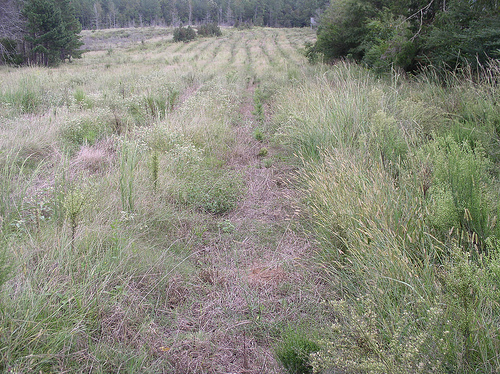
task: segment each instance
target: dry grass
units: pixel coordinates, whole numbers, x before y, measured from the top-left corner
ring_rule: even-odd
[[[10,186],[0,191],[1,199],[8,197],[8,188],[20,191],[18,208],[3,217],[2,243],[17,270],[3,288],[4,314],[1,331],[16,331],[16,336],[2,335],[2,369],[20,372],[43,371],[206,373],[283,373],[272,349],[287,326],[302,323],[318,326],[323,314],[317,298],[327,292],[307,263],[313,247],[299,222],[298,197],[289,181],[294,171],[281,160],[284,150],[265,140],[259,143],[252,134],[257,126],[266,129],[254,116],[254,92],[258,84],[270,93],[264,104],[265,118],[269,119],[273,93],[289,81],[288,69],[281,66],[289,57],[289,64],[297,67],[305,61],[281,30],[259,29],[240,31],[225,29],[220,39],[203,39],[187,44],[170,43],[171,29],[85,31],[86,48],[91,49],[82,59],[55,69],[9,69],[1,66],[0,111],[2,118],[0,149],[18,149],[19,157],[33,160],[29,170],[6,169]],[[197,175],[217,175],[220,181],[240,175],[243,182],[236,208],[220,216],[204,213],[187,203],[183,193],[171,189],[177,185],[187,194],[202,193],[185,185],[196,181]],[[152,111],[147,98],[162,101],[168,91],[179,94],[163,116]],[[310,38],[309,29],[293,33],[296,40]],[[263,146],[269,150],[265,160],[257,154]],[[72,211],[75,199],[81,210]],[[15,98],[25,98],[24,107]],[[22,92],[16,89],[24,81]]]

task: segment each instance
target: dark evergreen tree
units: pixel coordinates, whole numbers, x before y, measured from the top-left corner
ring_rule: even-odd
[[[68,0],[28,0],[25,5],[23,13],[26,18],[26,28],[27,32],[26,41],[30,43],[30,49],[28,58],[28,62],[47,66],[52,65],[56,65],[61,62],[72,57],[80,57],[82,52],[77,49],[82,45],[79,38],[80,26],[73,13],[72,8]]]
[[[83,52],[80,48],[83,44],[80,39],[81,26],[75,16],[75,12],[73,6],[69,0],[56,0],[56,4],[61,12],[64,33],[60,40],[60,58],[62,61],[67,60],[71,61],[71,58],[80,58]]]

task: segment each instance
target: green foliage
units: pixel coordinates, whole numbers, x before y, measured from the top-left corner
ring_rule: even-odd
[[[363,57],[363,50],[362,45],[368,33],[367,22],[376,13],[373,7],[368,1],[358,0],[341,0],[330,3],[330,6],[322,17],[320,26],[317,33],[317,40],[314,51],[322,53],[327,61],[331,61],[343,57],[350,57],[359,60]]]
[[[307,374],[312,373],[312,367],[310,364],[310,356],[311,354],[320,350],[320,348],[318,344],[308,339],[303,331],[289,329],[283,334],[282,341],[275,349],[275,355],[289,374]]]
[[[487,239],[491,236],[500,237],[500,231],[494,219],[500,211],[498,200],[490,192],[493,181],[490,175],[491,162],[485,157],[484,152],[480,146],[473,150],[467,142],[458,145],[452,137],[439,138],[430,145],[430,156],[433,172],[433,181],[430,190],[430,210],[429,221],[443,232],[448,232],[452,227],[461,231],[468,235],[466,242],[475,243],[483,248]]]
[[[310,64],[315,64],[319,62],[320,60],[320,54],[318,51],[316,44],[309,41],[305,43],[304,50],[304,54],[308,60]]]
[[[258,157],[264,157],[268,155],[268,149],[266,148],[261,148],[257,154]]]
[[[170,88],[165,91],[162,91],[158,93],[150,93],[144,98],[144,102],[147,114],[153,118],[165,119],[167,112],[171,112],[179,96],[179,90],[172,88]],[[136,118],[140,118],[140,113],[135,113],[133,108],[132,112]],[[141,109],[135,107],[136,112]]]
[[[363,144],[374,158],[380,157],[381,162],[384,167],[388,169],[393,169],[397,168],[401,161],[404,160],[409,149],[407,141],[406,135],[397,120],[383,111],[380,110],[373,114],[371,119],[370,130],[362,135],[360,139]]]
[[[253,136],[255,139],[256,140],[260,142],[263,142],[264,138],[264,136],[263,132],[259,129],[255,129],[253,132]]]
[[[83,90],[79,88],[77,88],[74,94],[74,97],[76,102],[81,108],[90,109],[93,107],[93,103],[91,99],[87,96]]]
[[[131,214],[134,212],[135,202],[135,190],[136,168],[139,161],[139,149],[137,144],[124,141],[122,145],[120,156],[120,175],[119,179],[121,203],[122,203],[122,211],[127,214]]]
[[[0,290],[5,283],[11,278],[14,270],[13,261],[10,257],[10,255],[7,250],[6,246],[2,245],[0,249]],[[0,244],[4,240],[0,236]],[[2,304],[2,300],[0,298],[0,305]]]
[[[311,62],[316,61],[318,54],[322,54],[328,62],[347,57],[362,61],[380,73],[390,71],[393,67],[413,71],[424,65],[433,64],[441,68],[453,69],[470,65],[475,69],[479,68],[491,58],[498,58],[500,48],[500,13],[497,5],[491,2],[471,2],[464,0],[450,2],[402,2],[362,0],[341,0],[332,2],[321,19],[317,41],[314,45],[306,45],[306,53]]]
[[[71,249],[74,250],[75,246],[76,232],[87,197],[85,193],[79,188],[73,186],[66,191],[64,197],[63,206],[65,213],[66,217],[69,221],[71,232]]]
[[[394,73],[389,84],[383,80],[372,80],[368,71],[345,63],[339,63],[325,71],[321,79],[305,81],[281,94],[275,119],[280,120],[279,132],[298,156],[300,181],[315,235],[323,249],[318,259],[338,296],[337,301],[324,301],[331,309],[332,325],[325,328],[320,351],[311,355],[314,372],[367,372],[376,373],[431,372],[445,373],[496,372],[499,368],[498,301],[498,240],[500,233],[497,222],[500,212],[493,143],[498,144],[496,134],[497,112],[491,95],[496,95],[496,64],[485,75],[466,75],[467,81],[450,73],[444,87],[441,79],[431,80],[422,76],[408,84]]]
[[[151,178],[153,185],[153,192],[157,192],[158,188],[159,170],[159,156],[157,151],[155,150],[154,149],[151,155],[150,167],[151,173]]]
[[[486,63],[488,59],[500,57],[500,11],[497,5],[492,2],[480,2],[457,1],[449,3],[446,10],[438,13],[435,20],[430,27],[427,35],[423,42],[424,55],[436,66],[446,66],[452,69],[469,65],[477,68]]]
[[[45,65],[55,65],[67,59],[82,57],[79,48],[82,44],[79,35],[81,28],[74,15],[74,11],[69,0],[28,0],[23,9],[23,13],[27,20],[26,28],[28,33],[26,40],[31,44],[31,48],[28,59],[30,63]]]
[[[384,10],[375,18],[367,22],[367,34],[364,38],[362,47],[364,50],[362,61],[379,73],[388,72],[393,68],[398,69],[409,70],[413,67],[415,58],[417,53],[417,48],[416,44],[412,38],[411,26],[408,20],[401,16],[396,17],[388,11]]]
[[[217,37],[222,36],[222,32],[218,24],[214,23],[209,23],[198,26],[197,30],[197,34],[202,37]]]
[[[492,326],[499,324],[500,308],[500,248],[498,238],[487,242],[489,255],[482,258],[480,262],[475,261],[470,253],[462,251],[458,248],[454,248],[449,259],[446,264],[442,279],[446,292],[444,301],[447,306],[447,324],[449,328],[447,334],[452,333],[454,338],[447,338],[444,350],[447,356],[448,370],[458,372],[497,372],[500,366],[496,352],[500,351],[500,333],[498,329]]]
[[[92,145],[105,136],[112,133],[112,129],[110,124],[106,118],[92,118],[82,117],[67,123],[60,131],[61,139],[71,153],[77,150],[83,145]]]
[[[173,41],[176,42],[188,42],[195,39],[196,37],[196,31],[190,26],[189,26],[185,28],[183,27],[179,27],[174,30],[173,37]]]
[[[27,76],[20,81],[17,87],[13,90],[5,92],[3,96],[2,101],[9,103],[9,105],[15,108],[19,112],[24,114],[35,113],[39,112],[44,106],[44,93],[40,83],[32,76]]]
[[[261,89],[257,88],[254,93],[254,107],[253,114],[255,115],[256,119],[259,123],[263,123],[265,119],[265,115],[264,106],[265,96]]]

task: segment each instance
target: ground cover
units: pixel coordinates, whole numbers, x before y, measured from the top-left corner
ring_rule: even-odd
[[[13,270],[2,289],[2,369],[14,372],[164,372],[168,373],[283,372],[273,352],[285,329],[314,326],[321,313],[317,294],[326,290],[315,274],[304,265],[311,257],[312,246],[298,218],[298,193],[288,184],[293,169],[282,160],[286,153],[271,141],[269,130],[272,99],[280,86],[289,82],[288,65],[307,64],[287,38],[285,30],[253,29],[242,31],[224,30],[223,37],[199,39],[191,43],[173,43],[171,29],[84,31],[85,57],[54,69],[1,67],[2,244],[6,262]],[[308,29],[293,35],[299,40],[313,37]],[[276,54],[277,45],[285,54]]]
[[[0,350],[2,370],[16,372],[245,373],[421,373],[499,372],[500,259],[499,250],[499,147],[498,64],[493,61],[478,73],[459,71],[444,75],[432,69],[412,78],[397,72],[381,78],[350,62],[310,66],[301,52],[305,42],[314,41],[314,33],[307,29],[224,29],[221,38],[201,38],[189,43],[172,43],[172,28],[84,31],[87,51],[82,59],[53,69],[0,67],[0,292]]]

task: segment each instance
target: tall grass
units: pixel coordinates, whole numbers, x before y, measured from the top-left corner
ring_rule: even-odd
[[[499,295],[486,290],[499,288],[498,280],[494,274],[498,260],[498,204],[498,184],[492,163],[496,156],[492,143],[498,142],[495,116],[491,116],[464,131],[464,124],[471,126],[469,112],[480,106],[484,113],[495,112],[491,95],[498,90],[490,79],[474,80],[467,75],[451,76],[447,86],[437,82],[433,76],[410,81],[396,75],[390,80],[376,80],[360,67],[341,62],[319,77],[312,77],[282,94],[276,116],[279,138],[294,149],[301,166],[299,175],[315,235],[323,247],[318,259],[341,301],[331,302],[333,327],[326,329],[323,350],[312,355],[314,370],[334,369],[387,373],[412,372],[498,372],[500,340],[496,317]],[[455,94],[462,90],[468,93],[455,98]]]

